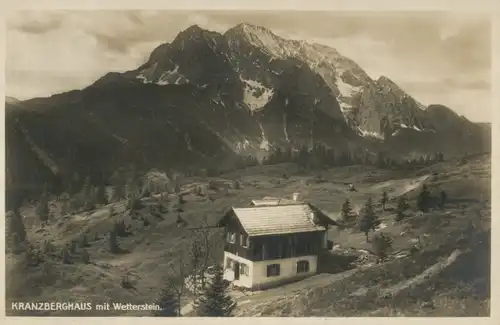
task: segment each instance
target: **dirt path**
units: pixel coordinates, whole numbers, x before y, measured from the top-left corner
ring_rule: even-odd
[[[397,296],[402,294],[406,291],[409,291],[413,288],[424,283],[433,277],[441,273],[444,269],[453,264],[462,253],[462,251],[458,250],[453,251],[449,257],[433,265],[420,274],[412,278],[385,289],[380,292],[381,296]]]
[[[268,300],[279,298],[286,296],[292,296],[310,289],[329,285],[335,282],[343,279],[357,272],[357,269],[353,269],[348,271],[336,274],[319,274],[300,281],[275,288],[261,291],[256,291],[249,294],[244,294],[235,298],[239,306],[244,306]]]

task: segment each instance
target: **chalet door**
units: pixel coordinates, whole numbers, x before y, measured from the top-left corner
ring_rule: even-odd
[[[234,262],[234,278],[235,280],[239,280],[240,276],[240,263],[238,262]]]

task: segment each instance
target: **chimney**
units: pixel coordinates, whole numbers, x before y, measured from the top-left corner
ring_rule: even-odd
[[[293,193],[293,196],[292,197],[293,201],[298,201],[300,193]]]

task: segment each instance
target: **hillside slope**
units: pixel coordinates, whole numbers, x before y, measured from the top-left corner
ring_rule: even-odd
[[[26,268],[22,266],[23,256],[7,253],[7,301],[28,299],[32,301],[74,301],[152,303],[164,284],[163,280],[179,262],[180,253],[187,252],[193,234],[187,228],[200,226],[205,218],[212,225],[229,206],[246,205],[252,199],[267,196],[287,196],[299,191],[302,198],[320,208],[332,218],[337,220],[343,202],[348,197],[356,210],[371,196],[376,202],[382,191],[387,191],[391,200],[385,213],[376,204],[376,210],[385,226],[382,231],[394,237],[393,252],[407,252],[415,243],[416,235],[422,238],[424,248],[418,255],[392,260],[380,265],[366,264],[346,272],[327,270],[315,277],[279,288],[247,295],[237,291],[233,293],[239,303],[237,315],[288,316],[303,316],[412,315],[432,313],[437,316],[451,316],[466,313],[483,316],[489,314],[489,254],[491,157],[479,156],[467,161],[451,160],[429,166],[414,172],[376,169],[363,166],[339,167],[322,172],[323,182],[317,182],[317,175],[304,175],[293,165],[254,167],[218,178],[183,178],[181,188],[184,198],[182,217],[188,224],[186,228],[176,226],[177,197],[169,194],[167,210],[162,213],[152,213],[152,206],[158,207],[161,203],[159,197],[143,199],[144,207],[133,213],[127,209],[125,202],[116,202],[92,211],[60,216],[60,201],[51,201],[52,218],[44,228],[35,216],[33,205],[21,208],[30,241],[35,248],[42,248],[44,240],[51,240],[55,246],[53,253],[45,254],[41,265]],[[449,199],[444,211],[434,211],[423,214],[415,212],[416,198],[424,181],[434,195],[445,189]],[[361,233],[349,230],[332,229],[329,234],[338,252],[372,249]],[[106,237],[114,222],[124,220],[129,227],[130,235],[119,239],[119,246],[128,253],[110,254]],[[88,240],[89,247],[83,248],[78,244],[72,256],[73,264],[61,264],[58,251],[73,239],[80,243],[84,234]],[[396,198],[403,194],[407,195],[411,207],[408,218],[403,223],[393,223]],[[419,275],[431,268],[430,272],[443,266],[445,273],[436,272],[430,279],[410,290],[415,296],[402,295],[410,280],[419,283]],[[215,257],[221,258],[223,236],[215,230],[212,236]],[[377,296],[384,290],[398,293],[393,300],[382,300]],[[207,186],[210,198],[197,195],[195,189],[200,185]],[[225,189],[223,184],[229,184],[236,179],[241,180],[241,189]],[[123,276],[128,276],[134,288],[122,288],[119,283]],[[84,248],[90,253],[91,264],[83,264],[80,257]],[[432,301],[437,308],[422,311],[420,303]],[[343,183],[355,183],[359,192],[350,192]],[[210,189],[206,183],[211,180],[217,182],[219,189]],[[464,264],[476,266],[465,274],[461,273]],[[109,311],[106,315],[125,315],[118,311]],[[131,312],[126,315],[147,315],[145,312]],[[461,250],[455,260],[452,254],[455,249]],[[287,171],[289,178],[282,178],[283,169]],[[451,256],[450,267],[444,262]],[[104,315],[84,312],[84,315]],[[146,226],[143,218],[150,220]],[[463,303],[472,308],[462,308]]]

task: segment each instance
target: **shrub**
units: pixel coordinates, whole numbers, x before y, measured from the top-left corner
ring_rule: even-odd
[[[126,208],[132,211],[135,211],[140,209],[144,207],[144,206],[138,197],[134,196],[133,196],[128,199]]]
[[[61,249],[61,258],[64,264],[71,264],[72,262],[71,256],[70,249],[69,245],[67,245]]]
[[[43,245],[42,249],[43,253],[48,254],[54,252],[55,248],[51,241],[49,240],[45,240],[43,244]]]
[[[90,264],[90,255],[87,250],[84,249],[82,252],[81,256],[82,262],[86,264]]]
[[[85,234],[83,234],[81,238],[80,245],[83,248],[90,246],[87,239],[87,235]]]
[[[129,276],[124,276],[121,278],[120,285],[121,287],[126,289],[130,289],[134,288],[134,287],[129,278],[127,277]]]

